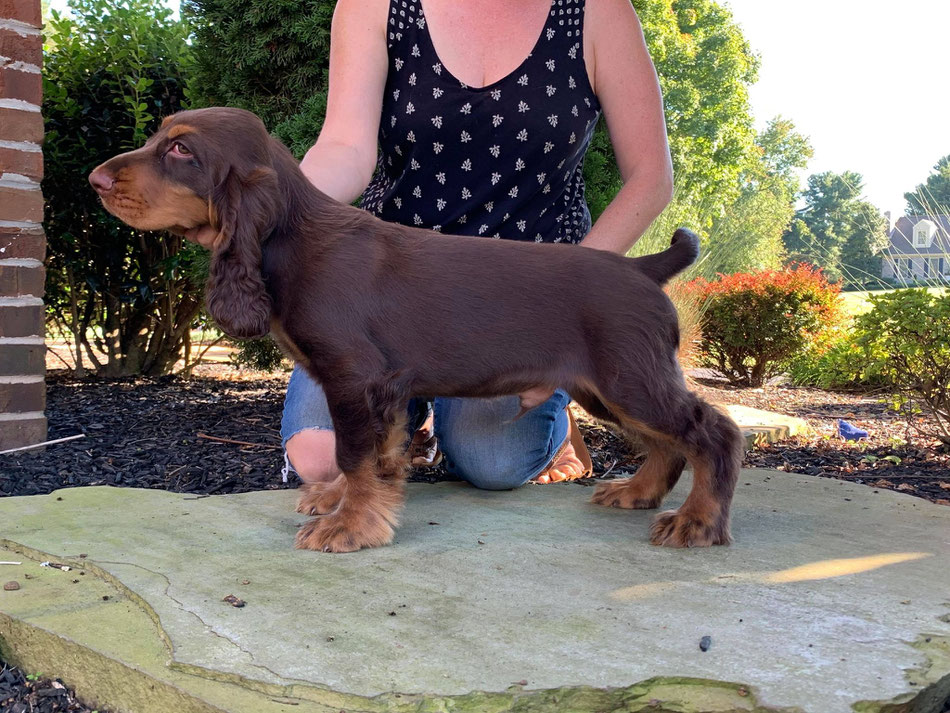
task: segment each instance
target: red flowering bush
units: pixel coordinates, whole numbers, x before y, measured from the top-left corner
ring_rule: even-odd
[[[703,363],[721,372],[734,384],[758,386],[780,371],[786,360],[840,320],[839,288],[828,283],[820,270],[805,263],[792,268],[720,276],[712,283],[700,277],[688,284],[688,291],[700,306],[702,333],[700,351]]]

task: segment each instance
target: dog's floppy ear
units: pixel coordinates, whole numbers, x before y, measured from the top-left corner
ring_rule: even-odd
[[[206,294],[208,312],[227,335],[240,338],[254,338],[266,335],[270,331],[271,302],[261,274],[262,241],[273,226],[279,198],[276,173],[269,167],[254,168],[244,176],[238,175],[238,169],[232,166],[225,177],[215,188],[211,200],[212,223],[219,232],[212,255]]]

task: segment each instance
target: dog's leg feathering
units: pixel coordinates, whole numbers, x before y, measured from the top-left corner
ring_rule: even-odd
[[[732,540],[730,530],[730,507],[742,460],[743,440],[740,431],[730,417],[694,396],[695,402],[694,412],[695,417],[690,430],[684,435],[685,451],[693,470],[693,486],[686,500],[679,509],[659,513],[651,527],[651,542],[656,545],[687,547],[729,544]]]
[[[592,498],[592,502],[610,507],[629,509],[653,509],[659,507],[663,499],[678,481],[686,464],[686,459],[661,441],[640,435],[648,450],[647,459],[633,477],[605,482],[598,485]]]
[[[387,390],[374,387],[353,390],[358,396],[343,398],[327,389],[328,404],[334,417],[337,439],[337,462],[344,473],[337,481],[301,497],[300,506],[308,506],[317,517],[300,528],[296,538],[296,548],[329,552],[346,552],[388,544],[393,538],[398,514],[404,499],[405,455],[405,407],[401,409],[385,397]]]

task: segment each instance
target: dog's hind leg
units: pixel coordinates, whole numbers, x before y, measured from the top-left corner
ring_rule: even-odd
[[[296,544],[297,548],[336,552],[345,552],[387,544],[392,540],[399,510],[403,501],[402,479],[395,476],[394,462],[380,452],[380,444],[394,440],[393,431],[398,428],[398,419],[388,428],[380,428],[380,410],[371,407],[367,388],[348,382],[353,388],[342,392],[337,385],[326,388],[328,403],[333,416],[337,443],[337,460],[346,480],[343,495],[334,510],[305,524],[297,533]],[[384,465],[390,469],[389,474],[380,472]],[[380,431],[386,432],[387,438],[381,441]],[[347,384],[347,379],[340,378],[337,384]]]
[[[653,544],[677,547],[702,546],[731,543],[730,508],[742,460],[744,442],[740,431],[730,417],[694,395],[689,393],[692,403],[682,414],[684,421],[680,427],[674,427],[671,434],[682,449],[693,469],[693,485],[687,499],[679,509],[659,513],[651,526],[651,540]]]
[[[675,485],[681,476],[686,460],[681,454],[666,444],[664,440],[652,438],[640,431],[633,433],[627,428],[627,440],[641,443],[647,448],[647,460],[638,470],[634,477],[599,483],[590,501],[604,506],[631,509],[652,509],[658,507],[666,495]],[[585,410],[597,419],[620,425],[623,413],[614,414],[593,391],[575,390],[571,395]]]
[[[628,436],[638,436],[652,448],[646,463],[631,480],[601,485],[593,496],[594,502],[619,507],[656,507],[678,478],[686,460],[693,468],[693,485],[687,499],[678,510],[659,513],[651,528],[651,543],[676,547],[705,546],[730,543],[729,513],[742,455],[742,436],[730,418],[689,392],[680,378],[665,380],[667,386],[659,394],[656,380],[649,387],[643,382],[633,389],[629,382],[623,386],[626,393],[609,393],[603,400]]]
[[[686,459],[662,440],[651,438],[640,433],[638,438],[647,447],[647,459],[633,477],[605,482],[598,485],[591,500],[592,502],[610,507],[630,509],[653,509],[659,507],[663,499],[678,481],[686,464]]]

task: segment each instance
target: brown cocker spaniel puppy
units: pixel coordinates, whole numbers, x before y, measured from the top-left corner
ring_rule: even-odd
[[[666,252],[633,259],[582,247],[450,236],[383,222],[366,212],[332,200],[308,182],[285,147],[269,135],[256,115],[235,108],[184,111],[168,118],[141,149],[116,156],[89,175],[107,210],[137,229],[178,231],[209,224],[217,230],[207,289],[207,309],[226,334],[247,339],[269,333],[323,385],[335,425],[338,464],[346,476],[333,484],[304,487],[298,509],[317,516],[298,531],[297,547],[341,552],[390,543],[403,497],[406,404],[412,396],[489,397],[521,393],[536,387],[563,388],[594,417],[613,423],[648,447],[649,456],[634,478],[600,484],[593,502],[619,508],[657,508],[690,462],[694,473],[692,490],[679,510],[660,513],[651,527],[651,542],[671,546],[704,546],[729,543],[729,514],[743,443],[734,422],[687,390],[677,359],[679,336],[676,311],[660,286],[696,259],[699,239],[687,230],[678,230]]]

